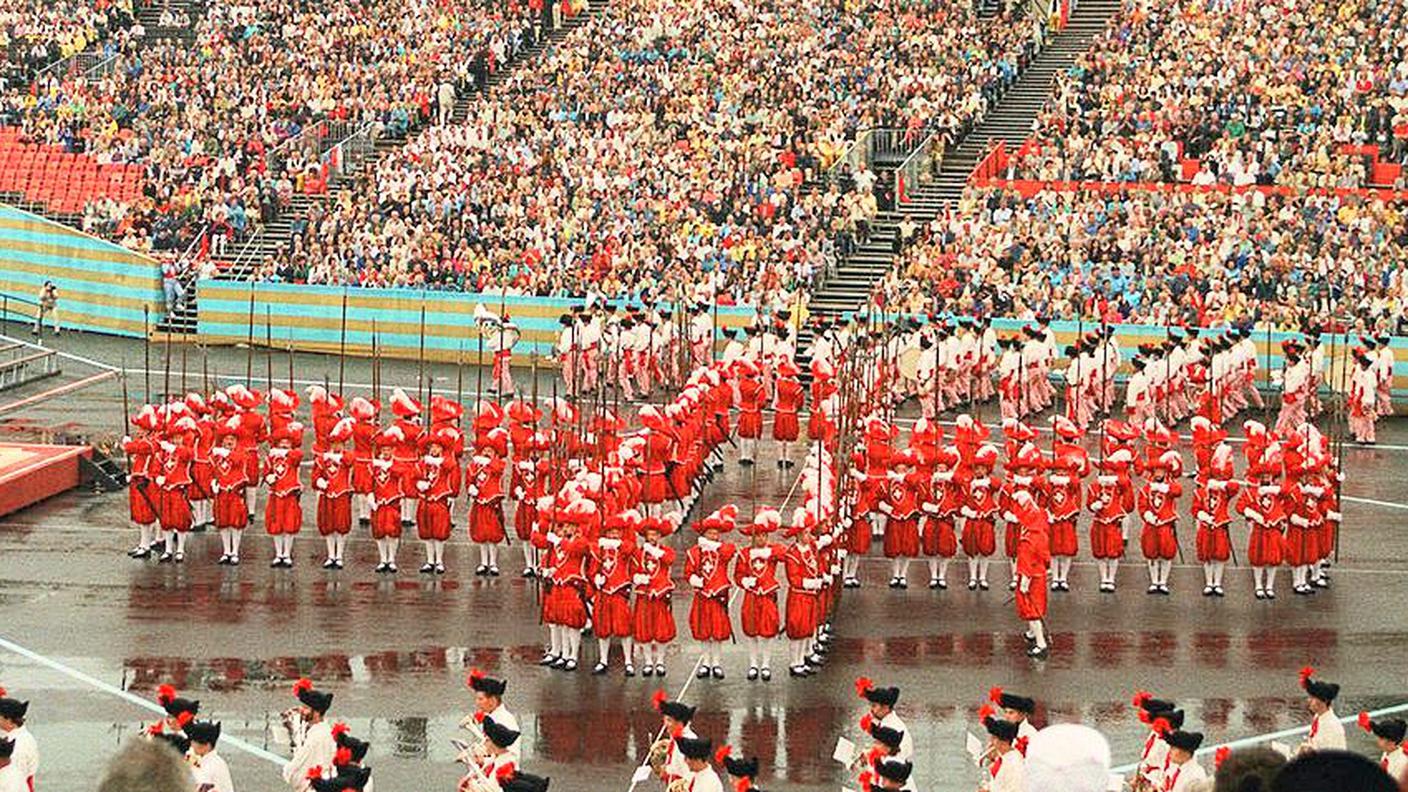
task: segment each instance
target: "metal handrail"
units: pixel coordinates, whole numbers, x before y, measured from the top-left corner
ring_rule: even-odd
[[[239,280],[246,280],[248,275],[253,274],[243,272],[241,268],[245,266],[245,256],[251,254],[266,233],[266,227],[261,225],[258,230],[241,248],[230,264],[219,275],[220,279]]]
[[[936,160],[933,156],[933,143],[938,133],[930,132],[922,140],[896,169],[897,203],[904,203],[907,199],[898,194],[902,179],[905,186],[905,192],[930,180],[934,173],[936,164],[941,163],[942,157]]]
[[[4,293],[0,293],[0,322],[10,321],[12,303],[30,306],[34,309],[27,314],[15,311],[14,316],[19,317],[27,322],[35,319],[39,312],[40,303],[34,300]]]

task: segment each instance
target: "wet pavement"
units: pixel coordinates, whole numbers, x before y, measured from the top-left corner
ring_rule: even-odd
[[[217,537],[196,535],[182,567],[128,560],[125,497],[74,491],[0,520],[0,637],[147,699],[166,681],[202,702],[202,713],[223,721],[226,734],[286,755],[279,713],[293,703],[289,685],[302,675],[337,693],[332,713],[373,744],[369,761],[382,791],[452,790],[459,775],[450,742],[473,703],[462,682],[472,665],[509,677],[507,703],[523,725],[524,766],[554,778],[554,790],[625,791],[659,724],[649,700],[658,687],[676,695],[694,664],[693,645],[686,637],[673,647],[667,679],[622,678],[618,663],[607,676],[594,677],[595,642],[583,641],[584,667],[572,675],[535,666],[546,632],[537,624],[537,587],[522,578],[519,548],[502,549],[503,578],[476,578],[462,532],[447,553],[448,575],[435,581],[418,575],[419,546],[402,547],[403,572],[394,580],[372,574],[375,547],[362,535],[353,541],[346,571],[320,570],[322,544],[313,533],[300,537],[294,571],[268,570],[268,539],[256,530],[245,539],[245,566],[216,567]],[[726,680],[691,681],[685,699],[700,707],[696,730],[762,759],[765,789],[829,791],[853,782],[829,756],[838,734],[859,740],[853,679],[860,675],[904,688],[900,708],[919,746],[918,786],[924,790],[972,790],[979,776],[962,751],[964,731],[978,732],[975,710],[992,684],[1033,696],[1042,703],[1037,723],[1082,720],[1108,734],[1118,763],[1134,760],[1144,733],[1126,702],[1134,689],[1147,688],[1188,707],[1188,722],[1216,743],[1306,724],[1295,674],[1306,663],[1343,686],[1341,715],[1407,701],[1400,654],[1408,635],[1402,604],[1408,579],[1408,546],[1402,508],[1350,500],[1333,588],[1308,599],[1293,596],[1283,570],[1276,602],[1253,600],[1248,570],[1229,570],[1226,599],[1201,598],[1201,572],[1190,564],[1174,569],[1171,598],[1145,596],[1142,567],[1125,564],[1118,595],[1099,595],[1092,564],[1077,563],[1070,594],[1052,594],[1053,655],[1044,663],[1029,661],[997,563],[992,592],[928,591],[922,561],[911,567],[909,591],[890,591],[883,558],[865,565],[866,587],[846,592],[835,625],[835,648],[822,674],[803,681],[786,677],[784,647],[774,648],[772,682],[747,682],[744,647],[725,647]],[[0,684],[33,701],[30,720],[43,752],[41,789],[91,790],[105,757],[152,716],[132,704],[0,649]],[[1346,496],[1407,504],[1401,477],[1408,463],[1408,421],[1383,424],[1380,449],[1346,451]],[[788,493],[795,471],[780,472],[766,455],[751,471],[730,463],[698,508],[704,512],[726,502],[776,504]],[[43,420],[71,419],[111,435],[120,423],[117,388],[104,386],[24,414]],[[276,767],[261,758],[226,748],[240,790],[281,790]],[[105,361],[140,360],[140,343],[65,336],[59,343]],[[337,379],[336,360],[299,356],[298,372],[308,380]],[[243,352],[211,350],[218,369],[243,375]],[[416,365],[386,363],[384,382],[414,382]],[[436,367],[437,390],[454,391],[455,368]],[[346,382],[368,382],[365,361],[348,365]],[[675,597],[677,623],[686,634],[687,597]],[[1369,752],[1370,742],[1351,727],[1351,747]],[[1191,562],[1191,527],[1182,538]]]

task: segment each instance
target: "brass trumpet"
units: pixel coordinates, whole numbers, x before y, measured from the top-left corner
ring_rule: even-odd
[[[647,755],[647,763],[657,777],[663,778],[665,774],[665,766],[668,760],[671,739],[667,737],[656,741],[651,745]]]

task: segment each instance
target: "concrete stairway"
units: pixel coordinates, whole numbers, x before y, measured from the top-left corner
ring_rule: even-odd
[[[1056,74],[1070,66],[1119,8],[1119,0],[1084,0],[1073,13],[1065,30],[1053,37],[985,117],[960,144],[946,154],[936,178],[927,183],[907,189],[909,197],[897,210],[879,212],[869,238],[841,263],[836,274],[814,295],[809,307],[813,314],[834,315],[861,307],[873,286],[892,268],[897,224],[907,215],[922,225],[959,197],[971,173],[992,142],[1003,139],[1010,148],[1020,146],[1029,134],[1034,120],[1047,99]],[[811,336],[806,330],[798,345],[804,349]]]

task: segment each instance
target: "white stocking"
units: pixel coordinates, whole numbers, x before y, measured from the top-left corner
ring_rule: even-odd
[[[1028,620],[1029,632],[1035,637],[1035,643],[1038,648],[1045,648],[1047,644],[1046,638],[1044,630],[1044,626],[1041,620]]]

